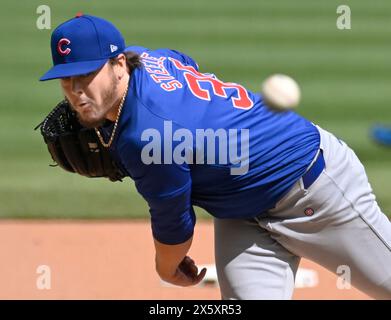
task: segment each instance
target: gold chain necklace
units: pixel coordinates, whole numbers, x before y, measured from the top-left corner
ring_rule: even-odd
[[[104,147],[109,148],[111,145],[114,139],[115,134],[118,124],[123,106],[127,94],[128,88],[128,86],[127,86],[124,94],[121,100],[120,104],[118,108],[118,112],[117,117],[115,122],[114,127],[109,140],[106,144],[98,128],[94,128],[97,135],[101,143]]]

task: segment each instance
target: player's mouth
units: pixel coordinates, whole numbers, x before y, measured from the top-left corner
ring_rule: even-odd
[[[79,112],[84,113],[88,113],[92,111],[93,109],[92,104],[89,102],[83,102],[78,104],[77,105],[77,110],[78,108]]]
[[[78,103],[77,111],[82,117],[86,119],[91,117],[94,113],[94,110],[91,103],[87,102],[79,104]]]
[[[83,102],[78,104],[77,103],[78,108],[83,109],[88,107],[89,105],[90,107],[90,103],[88,102]]]

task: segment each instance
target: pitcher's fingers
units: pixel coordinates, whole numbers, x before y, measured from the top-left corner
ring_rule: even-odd
[[[194,285],[195,285],[202,281],[206,274],[207,270],[207,268],[203,268],[200,273],[199,273],[194,281]]]
[[[180,264],[179,267],[182,271],[189,272],[189,273],[194,275],[194,278],[198,273],[198,269],[194,262],[194,260],[188,257],[185,257]]]
[[[196,278],[198,274],[198,267],[196,265],[192,264],[185,264],[187,265],[182,265],[180,269],[181,269],[182,273],[183,272],[190,277],[194,279],[196,279]]]
[[[195,264],[195,262],[191,257],[187,256],[185,257],[187,257],[189,262],[193,264]]]

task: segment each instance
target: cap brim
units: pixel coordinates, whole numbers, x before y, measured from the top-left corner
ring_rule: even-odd
[[[106,59],[96,60],[59,64],[53,67],[38,80],[43,81],[67,77],[76,76],[89,73],[94,71],[102,67],[109,59],[109,58]]]

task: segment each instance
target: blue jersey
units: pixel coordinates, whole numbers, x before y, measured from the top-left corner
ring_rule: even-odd
[[[128,92],[118,125],[116,136],[111,147],[112,155],[134,181],[138,191],[149,204],[153,236],[160,242],[170,244],[182,243],[192,236],[195,223],[194,205],[201,207],[217,218],[249,218],[258,216],[274,206],[305,172],[318,151],[320,142],[319,133],[313,124],[294,112],[276,113],[265,107],[261,96],[247,90],[239,84],[222,81],[212,74],[200,73],[198,66],[191,58],[179,52],[167,49],[151,50],[140,47],[128,47],[127,50],[138,52],[142,56],[143,66],[134,70],[131,75]],[[103,128],[104,135],[109,138],[113,125]]]

